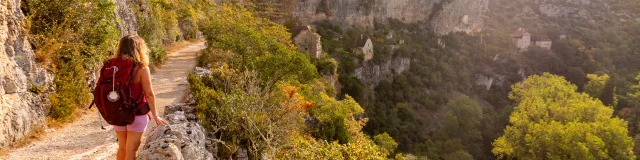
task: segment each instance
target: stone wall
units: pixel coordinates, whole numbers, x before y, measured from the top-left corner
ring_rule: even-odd
[[[173,104],[165,108],[165,114],[164,118],[171,124],[158,127],[152,131],[144,144],[143,148],[139,153],[138,160],[174,159],[172,160],[205,160],[218,159],[208,150],[213,150],[213,145],[207,140],[205,128],[197,121],[197,117],[194,113],[194,104]]]
[[[35,59],[35,55],[27,38],[27,31],[23,28],[22,23],[25,17],[20,9],[20,0],[10,0],[6,1],[2,1],[0,7],[0,147],[5,147],[28,134],[35,127],[41,126],[44,121],[47,103],[41,94],[30,92],[31,88],[36,87],[48,88],[53,79],[53,75],[49,73],[38,64]]]

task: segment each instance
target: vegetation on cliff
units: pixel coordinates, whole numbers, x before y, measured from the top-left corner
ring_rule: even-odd
[[[60,120],[66,120],[73,114],[75,109],[87,105],[91,98],[88,87],[86,71],[92,70],[94,66],[106,58],[116,45],[119,37],[119,33],[113,20],[114,16],[113,11],[115,6],[112,2],[97,0],[32,0],[22,4],[21,8],[26,14],[27,18],[26,22],[30,37],[30,41],[35,49],[37,60],[46,66],[56,74],[54,81],[56,92],[48,96],[51,101],[50,117]]]
[[[576,92],[584,92],[602,103],[613,108],[613,112],[600,113],[628,121],[628,136],[638,136],[637,109],[634,85],[638,81],[633,79],[640,71],[635,66],[637,58],[635,40],[638,22],[630,20],[626,16],[637,14],[630,6],[638,6],[635,2],[612,1],[610,10],[620,14],[612,15],[595,6],[603,3],[589,3],[584,7],[575,7],[605,18],[586,17],[595,19],[597,23],[590,23],[586,20],[576,20],[575,15],[548,17],[538,11],[540,6],[552,4],[564,7],[574,7],[563,2],[493,1],[487,22],[488,30],[472,35],[457,33],[436,37],[428,24],[404,24],[392,19],[387,24],[377,23],[372,30],[362,30],[356,26],[349,28],[339,28],[327,22],[320,22],[315,24],[323,42],[323,49],[340,63],[338,70],[341,86],[339,95],[351,95],[362,105],[369,120],[363,130],[370,135],[386,132],[399,142],[398,151],[436,159],[459,158],[469,155],[476,159],[495,159],[492,142],[504,134],[504,129],[509,123],[509,116],[518,103],[508,98],[511,85],[522,81],[529,75],[540,75],[546,72],[562,76],[577,86]],[[470,141],[475,134],[467,134],[467,140],[445,135],[454,135],[458,132],[441,133],[460,126],[450,114],[449,104],[466,95],[481,106],[480,125],[470,128],[469,133],[480,133],[480,138]],[[519,27],[525,27],[534,34],[547,35],[554,41],[551,50],[533,46],[525,51],[518,51],[508,33]],[[390,77],[377,77],[380,83],[370,83],[373,78],[358,79],[356,69],[382,67],[398,58],[410,58],[412,67],[401,73],[395,73]],[[353,39],[360,38],[361,34],[368,35],[374,43],[375,54],[372,60],[364,63],[358,54],[351,52]],[[618,151],[628,151],[628,147],[619,147]],[[561,34],[569,38],[560,39]]]
[[[320,75],[316,66],[307,54],[298,52],[291,43],[290,34],[282,25],[272,22],[268,19],[259,17],[252,11],[238,6],[225,4],[221,6],[214,6],[206,12],[209,19],[203,25],[208,47],[202,52],[198,62],[200,66],[209,68],[211,73],[200,77],[194,74],[189,75],[190,86],[197,103],[198,118],[203,119],[203,125],[214,134],[218,141],[219,157],[232,157],[239,148],[247,148],[250,152],[249,156],[255,158],[263,157],[272,158],[311,158],[309,157],[336,159],[383,159],[393,152],[397,144],[388,136],[380,135],[375,141],[360,131],[367,120],[359,117],[364,111],[351,97],[340,101],[333,98],[333,89]]]

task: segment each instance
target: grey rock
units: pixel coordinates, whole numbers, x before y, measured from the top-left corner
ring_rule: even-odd
[[[5,147],[18,140],[34,129],[43,125],[46,108],[45,104],[46,100],[39,95],[28,91],[32,86],[31,81],[36,85],[45,87],[50,86],[54,76],[39,65],[35,59],[35,55],[30,44],[27,40],[27,31],[23,29],[22,22],[25,18],[20,8],[20,0],[10,0],[8,1],[3,1],[0,7],[0,116],[0,147]]]
[[[391,59],[380,65],[368,63],[361,67],[356,69],[353,75],[360,80],[364,84],[372,89],[373,87],[378,85],[380,81],[385,80],[392,80],[393,76],[402,73],[410,68],[411,62],[409,58],[401,57],[397,57]]]
[[[318,21],[328,20],[333,23],[343,27],[347,27],[357,25],[367,28],[372,28],[375,22],[387,23],[389,18],[399,20],[405,23],[417,23],[430,21],[430,25],[434,26],[436,34],[443,35],[452,32],[465,32],[470,33],[482,30],[483,24],[483,15],[487,11],[489,2],[488,0],[454,0],[450,1],[434,0],[374,0],[370,1],[354,0],[299,0],[296,5],[293,15],[302,23],[299,25],[306,25]],[[441,8],[433,7],[435,6],[442,6]]]
[[[165,119],[171,123],[183,123],[187,122],[187,119],[183,111],[179,111],[165,116]]]
[[[211,143],[206,136],[206,131],[202,125],[198,123],[194,113],[194,106],[187,104],[173,104],[165,108],[165,117],[171,124],[158,127],[152,131],[145,144],[138,159],[157,159],[154,157],[171,157],[170,159],[206,160],[215,159],[213,155],[206,145]]]
[[[146,148],[140,152],[137,159],[140,160],[165,160],[163,159],[172,160],[184,160],[184,158],[179,148],[175,144],[171,143],[167,143],[160,141],[154,141],[150,146],[149,148]]]
[[[120,0],[112,0],[116,5],[114,12],[116,17],[118,20],[115,21],[118,28],[119,28],[121,35],[137,35],[138,25],[134,11],[131,8],[129,3],[134,2],[132,1],[126,0],[128,1]]]
[[[492,77],[487,76],[480,74],[476,75],[477,79],[476,80],[476,85],[481,85],[485,86],[487,91],[489,91],[490,90],[492,85],[494,82],[494,78]]]
[[[484,13],[488,10],[489,0],[454,0],[449,3],[442,4],[442,7],[437,13],[431,21],[431,25],[434,29],[435,33],[439,35],[443,35],[447,34],[451,32],[458,32],[473,33],[482,31],[484,24],[483,17]]]
[[[203,76],[211,74],[212,72],[208,69],[200,67],[196,67],[194,71],[199,77],[203,77]]]

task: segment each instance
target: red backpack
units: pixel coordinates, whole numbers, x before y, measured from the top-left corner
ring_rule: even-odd
[[[133,82],[134,76],[137,69],[136,65],[130,60],[119,58],[113,58],[106,61],[100,71],[100,76],[93,92],[94,98],[92,106],[95,104],[104,120],[111,125],[124,126],[133,123],[136,115],[143,115],[149,112],[148,105],[144,102],[141,101],[143,94],[132,95],[130,86]]]

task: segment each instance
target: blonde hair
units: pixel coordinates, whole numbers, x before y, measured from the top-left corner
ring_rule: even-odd
[[[134,63],[140,67],[146,67],[149,65],[148,50],[146,43],[141,37],[134,35],[127,35],[122,38],[119,42],[116,52],[116,57],[121,58],[132,60]]]

